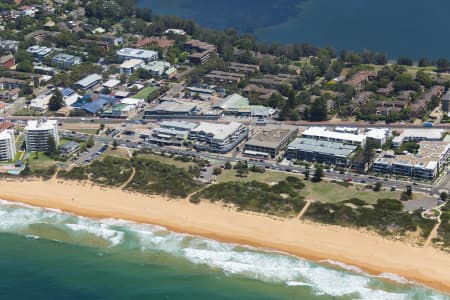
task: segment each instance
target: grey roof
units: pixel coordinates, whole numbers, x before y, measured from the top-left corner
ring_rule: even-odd
[[[299,150],[307,152],[312,152],[319,153],[327,155],[332,155],[340,157],[347,157],[354,152],[357,148],[357,146],[344,144],[343,143],[318,140],[306,138],[296,138],[293,142],[289,144],[288,149],[291,150]]]
[[[169,128],[182,128],[186,130],[191,130],[197,127],[199,124],[194,122],[182,121],[164,121],[160,123],[161,128],[162,127]]]
[[[279,146],[282,142],[286,140],[286,138],[292,135],[296,130],[295,128],[271,128],[268,130],[264,130],[255,135],[250,140],[246,142],[246,146],[263,147],[275,148]]]
[[[97,81],[103,80],[102,79],[102,77],[100,75],[96,74],[92,74],[82,79],[75,83],[77,85],[84,87],[88,87],[93,84]]]
[[[442,100],[450,101],[450,90],[448,91],[447,92],[442,98]]]
[[[150,111],[157,111],[176,112],[180,113],[184,112],[189,113],[193,111],[196,107],[196,105],[191,103],[184,103],[178,102],[166,101],[159,104]]]
[[[60,150],[65,153],[71,152],[78,148],[80,145],[79,143],[72,141],[69,142],[60,147]]]

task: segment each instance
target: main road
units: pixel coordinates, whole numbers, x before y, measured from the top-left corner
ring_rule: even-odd
[[[374,123],[359,121],[326,121],[320,122],[298,121],[284,121],[282,122],[273,120],[269,120],[265,123],[276,125],[283,125],[283,124],[303,127],[314,126],[332,127],[337,126],[365,128],[431,128],[429,127],[424,127],[423,123],[419,124],[403,123],[392,123],[388,124],[380,123]],[[156,123],[161,120],[151,119],[142,120],[136,119],[129,120],[127,119],[101,118],[95,117],[50,117],[53,119],[67,123],[86,123],[109,124],[118,124],[122,123],[129,124],[139,124]],[[208,120],[208,122],[213,122],[222,123],[231,120],[237,121],[249,125],[257,123],[254,118],[244,118],[228,117],[228,116],[223,119],[215,120]],[[36,117],[30,116],[9,116],[4,118],[5,120],[14,121],[26,121],[36,119]],[[448,124],[433,124],[432,128],[446,129],[450,129],[450,123]],[[187,118],[181,120],[192,121],[199,121],[199,119],[191,119]]]
[[[193,150],[185,150],[168,147],[163,147],[152,144],[140,142],[132,142],[124,140],[116,139],[116,142],[122,147],[138,150],[150,150],[159,153],[167,153],[177,155],[196,157],[206,160],[215,162],[223,165],[227,162],[235,163],[239,161],[247,161],[250,165],[254,165],[263,168],[281,172],[286,172],[294,174],[301,174],[309,170],[312,176],[314,169],[309,169],[305,167],[291,164],[282,164],[274,162],[269,162],[261,160],[250,160],[246,158],[237,156],[229,157],[217,154],[206,152],[201,152]],[[415,191],[434,195],[438,195],[438,187],[435,187],[431,184],[419,182],[413,182],[396,179],[398,178],[380,177],[365,174],[349,173],[342,173],[338,171],[330,169],[324,169],[324,177],[331,180],[344,181],[350,181],[358,184],[373,185],[378,182],[388,189],[394,188],[400,190],[405,190],[409,186]],[[113,142],[114,138],[107,136],[94,136],[95,143],[108,144]],[[76,133],[76,137],[81,138],[88,139],[90,135],[81,133]],[[70,135],[70,132],[65,133]]]

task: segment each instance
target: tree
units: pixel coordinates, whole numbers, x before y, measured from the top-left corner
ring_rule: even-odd
[[[450,68],[450,63],[448,59],[444,58],[441,58],[436,61],[437,71],[440,72],[447,72]]]
[[[87,148],[92,148],[94,145],[94,140],[92,135],[90,136],[89,137],[89,138],[86,145],[87,145]]]
[[[406,201],[412,199],[412,188],[409,184],[407,187],[406,185],[406,189],[403,193],[402,191],[401,198],[399,198],[403,201]]]
[[[246,177],[248,173],[248,168],[240,168],[238,169],[237,170],[237,176],[242,177]]]
[[[65,105],[64,102],[63,97],[59,89],[56,89],[53,95],[50,99],[49,102],[48,107],[50,111],[56,111],[63,107]]]
[[[431,64],[427,58],[421,58],[420,60],[419,58],[418,66],[421,67],[426,67],[431,65]]]
[[[310,110],[310,114],[309,119],[312,121],[323,121],[327,119],[328,110],[327,109],[327,105],[326,101],[324,97],[318,97],[312,104]]]
[[[118,144],[117,140],[113,140],[112,145],[113,149],[117,149],[118,145]]]
[[[319,182],[321,181],[323,176],[324,176],[324,173],[322,167],[317,167],[315,170],[313,177],[311,179],[312,182]]]
[[[426,73],[422,70],[419,70],[416,75],[416,80],[427,88],[430,88],[433,83],[433,81],[431,77]]]
[[[382,186],[381,182],[376,182],[372,190],[375,192],[379,192],[380,191]]]
[[[232,166],[230,162],[228,161],[227,161],[224,166],[224,168],[228,170],[232,169]]]
[[[397,64],[402,65],[408,66],[412,66],[413,64],[413,60],[411,58],[405,57],[401,57],[397,59]]]
[[[213,175],[217,176],[221,174],[222,173],[222,169],[219,167],[217,167],[213,169]]]
[[[31,61],[26,60],[17,64],[16,69],[18,71],[30,73],[33,71],[33,65]]]
[[[47,150],[45,153],[46,155],[50,157],[54,157],[58,155],[57,147],[56,142],[53,136],[53,135],[50,134],[48,137],[48,142],[47,140],[48,145],[47,146]]]
[[[448,196],[447,192],[441,192],[440,194],[440,198],[442,201],[446,201],[448,197]]]
[[[310,172],[309,170],[305,170],[303,173],[304,177],[305,180],[309,180]]]

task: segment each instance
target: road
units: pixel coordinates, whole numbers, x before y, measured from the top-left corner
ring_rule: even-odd
[[[273,125],[292,125],[301,127],[316,126],[334,127],[335,126],[353,127],[362,128],[398,128],[402,129],[411,128],[425,128],[423,124],[399,123],[386,124],[380,123],[376,123],[372,124],[368,122],[353,122],[341,121],[337,122],[329,121],[320,122],[298,121],[287,121],[281,122],[273,120],[268,120],[266,124]],[[66,123],[85,123],[108,124],[118,124],[122,123],[129,124],[144,124],[157,122],[157,120],[152,120],[148,119],[144,120],[136,120],[116,119],[92,117],[53,117],[51,118]],[[11,121],[26,121],[36,119],[36,117],[30,116],[8,116],[4,119]],[[256,118],[233,118],[235,120],[247,125],[256,123]],[[444,129],[450,129],[450,123],[446,124],[433,124],[433,128]],[[228,117],[220,120],[209,120],[207,121],[223,123],[227,121],[227,119],[233,119]],[[186,121],[198,121],[198,119],[193,120],[189,119],[182,119]]]
[[[169,154],[196,157],[212,162],[212,165],[222,165],[228,162],[236,163],[239,161],[248,161],[249,165],[255,165],[262,168],[280,172],[287,172],[293,174],[301,174],[306,171],[309,170],[312,175],[315,169],[308,169],[303,166],[279,164],[279,163],[256,160],[251,160],[238,156],[226,157],[222,155],[206,152],[200,152],[192,150],[185,150],[159,146],[142,142],[127,142],[126,140],[116,139],[117,143],[122,147],[139,150],[149,150],[159,153],[164,152]],[[439,195],[438,188],[426,183],[398,180],[397,178],[381,177],[377,177],[372,175],[351,173],[342,174],[338,171],[330,169],[324,169],[324,177],[331,180],[344,181],[350,180],[354,183],[368,185],[373,185],[379,181],[384,188],[390,189],[394,188],[398,190],[406,190],[407,186],[411,186],[413,191],[428,194]],[[94,136],[95,144],[111,144],[114,139],[112,137]],[[77,133],[78,138],[89,138],[88,134]]]

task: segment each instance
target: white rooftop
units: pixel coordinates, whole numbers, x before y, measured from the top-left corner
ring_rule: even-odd
[[[140,59],[130,59],[123,62],[120,67],[123,68],[135,68],[139,66],[144,64],[144,61]]]
[[[366,136],[369,138],[376,139],[381,139],[389,137],[390,131],[388,128],[368,128],[366,132]]]
[[[134,106],[141,104],[143,104],[145,101],[142,99],[129,98],[125,98],[119,101],[123,104],[132,105],[136,105]]]
[[[231,122],[227,124],[213,123],[204,122],[200,122],[199,126],[198,126],[191,131],[198,132],[202,132],[213,135],[215,139],[223,140],[224,139],[236,132],[242,125],[241,123],[235,122]]]
[[[404,138],[409,138],[407,137],[414,138],[421,138],[421,137],[425,138],[429,140],[439,140],[441,139],[444,132],[444,130],[443,129],[431,128],[423,129],[425,128],[421,129],[405,129],[403,133],[400,135]]]
[[[48,105],[53,94],[42,94],[31,100],[30,107],[33,108],[41,110],[46,110],[48,107]]]
[[[158,57],[158,53],[156,51],[139,49],[133,48],[123,48],[119,50],[118,49],[117,53],[119,56],[130,57],[146,59],[150,59],[156,57]]]
[[[73,104],[81,97],[78,93],[75,93],[69,96],[64,98],[64,101],[67,106],[71,106]]]
[[[0,132],[0,140],[4,140],[11,139],[14,135],[14,131],[12,130],[5,130]]]
[[[75,84],[83,87],[87,87],[93,84],[94,82],[102,80],[102,78],[100,75],[96,74],[93,74],[89,75],[75,83]]]
[[[319,137],[330,139],[339,140],[351,141],[355,142],[362,143],[365,141],[365,136],[360,134],[354,134],[346,133],[331,131],[328,130],[324,127],[310,127],[302,133],[304,136]]]
[[[103,84],[103,87],[112,88],[120,84],[121,82],[120,80],[112,79],[109,80]]]
[[[57,120],[29,120],[27,123],[27,127],[26,125],[25,130],[31,131],[32,130],[53,130],[56,126],[57,128]]]

